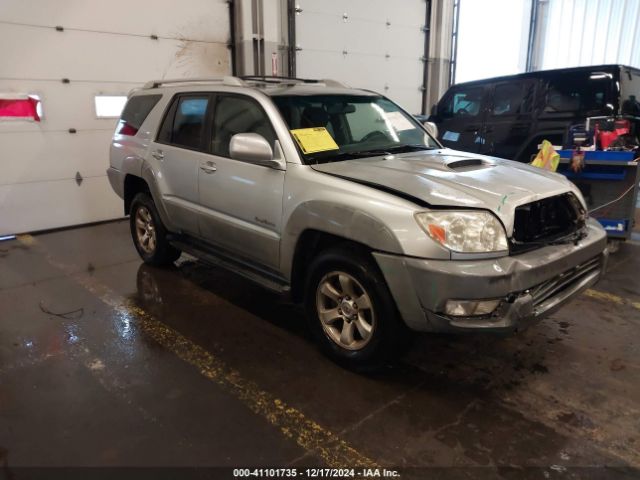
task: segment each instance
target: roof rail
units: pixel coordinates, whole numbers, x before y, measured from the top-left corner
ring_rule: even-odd
[[[223,77],[199,78],[169,79],[153,80],[145,83],[142,89],[150,89],[157,88],[164,85],[187,84],[193,84],[212,83],[233,86],[244,87],[250,84],[291,86],[299,84],[305,84],[332,87],[345,88],[347,86],[335,80],[327,79],[315,80],[317,79],[305,79],[289,77],[267,76],[243,76],[239,77],[231,76],[225,76]]]
[[[194,83],[219,83],[230,86],[246,86],[246,83],[240,78],[232,76],[225,76],[223,77],[199,78],[171,79],[153,80],[144,84],[143,89],[150,89],[157,88],[163,85],[171,84]]]
[[[262,83],[277,84],[284,84],[307,83],[314,83],[318,81],[314,80],[310,80],[292,77],[273,76],[259,75],[248,75],[239,77],[241,80],[246,81]]]
[[[254,75],[250,76],[243,76],[239,77],[242,81],[262,84],[285,85],[308,84],[331,87],[345,87],[347,86],[335,80],[329,79],[306,79],[293,77],[271,76],[261,76]]]

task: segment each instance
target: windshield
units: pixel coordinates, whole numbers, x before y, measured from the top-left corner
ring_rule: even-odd
[[[274,96],[272,99],[281,113],[299,147],[305,163],[321,163],[346,160],[362,157],[440,148],[439,144],[427,134],[420,124],[411,116],[402,111],[396,104],[380,96],[335,95],[293,95],[289,96]]]

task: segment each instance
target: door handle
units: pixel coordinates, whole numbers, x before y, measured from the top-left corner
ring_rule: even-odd
[[[217,169],[216,165],[212,162],[209,161],[205,163],[200,165],[200,169],[204,172],[208,174],[210,174],[214,173]]]
[[[151,155],[158,160],[160,160],[164,159],[164,154],[162,150],[156,150],[158,151],[153,151],[152,150]]]

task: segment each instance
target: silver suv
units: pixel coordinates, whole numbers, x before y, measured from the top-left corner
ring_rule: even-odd
[[[563,176],[510,161],[445,149],[409,114],[384,96],[368,91],[347,88],[335,82],[261,77],[228,77],[216,80],[154,81],[131,94],[113,137],[108,174],[112,187],[123,200],[135,246],[145,263],[160,265],[174,262],[183,252],[228,269],[305,304],[309,325],[325,351],[335,359],[354,368],[376,364],[401,351],[406,330],[432,332],[513,331],[544,317],[602,277],[607,257],[605,232],[595,220],[589,218],[580,191]]]

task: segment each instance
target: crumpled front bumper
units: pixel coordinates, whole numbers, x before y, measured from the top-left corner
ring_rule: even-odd
[[[596,283],[605,271],[608,255],[606,248],[606,233],[596,220],[588,219],[587,224],[587,235],[576,244],[552,245],[515,256],[478,260],[433,260],[413,258],[383,253],[373,253],[382,271],[402,317],[409,328],[420,331],[443,332],[482,331],[505,332],[523,328],[555,311],[575,296]],[[446,301],[450,299],[463,300],[502,299],[500,305],[492,314],[480,317],[455,317],[444,314]]]

